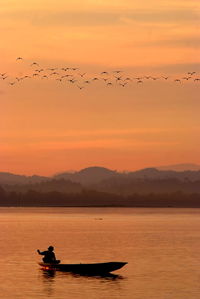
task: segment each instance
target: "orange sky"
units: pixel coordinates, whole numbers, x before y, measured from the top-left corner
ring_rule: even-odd
[[[132,0],[86,0],[59,0],[55,1],[45,0],[2,0],[0,12],[0,34],[1,38],[0,51],[1,58],[0,73],[7,73],[9,77],[4,80],[0,79],[0,171],[7,171],[20,174],[38,174],[47,175],[71,169],[76,170],[86,167],[97,165],[119,170],[131,170],[147,167],[179,163],[200,163],[199,154],[200,139],[199,96],[200,82],[194,83],[194,78],[200,78],[199,40],[200,0],[150,0],[146,1]],[[74,84],[60,82],[53,79],[30,79],[13,86],[9,84],[17,77],[31,74],[35,69],[29,65],[36,60],[42,68],[59,67],[79,67],[77,74],[86,72],[85,79],[89,80],[107,70],[114,80],[114,70],[119,69],[123,71],[122,77],[142,77],[146,75],[161,77],[165,75],[170,76],[169,80],[159,79],[154,82],[146,80],[143,85],[132,81],[123,87],[115,83],[110,88],[104,84],[102,79],[81,90]],[[197,71],[189,81],[182,79],[190,71]],[[23,57],[23,61],[15,61],[18,56]],[[173,82],[177,78],[181,79],[181,84]]]

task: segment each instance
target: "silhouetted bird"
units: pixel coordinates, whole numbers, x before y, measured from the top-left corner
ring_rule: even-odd
[[[125,87],[127,83],[128,82],[124,83],[120,83],[120,86]]]
[[[121,70],[117,70],[113,71],[113,72],[118,74],[122,72]]]
[[[40,65],[36,62],[34,62],[30,65],[32,66],[37,65],[38,66]]]
[[[85,87],[77,85],[77,87],[81,90]]]
[[[87,73],[82,73],[84,74],[78,74],[82,77]]]
[[[122,76],[118,77],[114,76],[116,78],[116,82],[117,81],[123,80],[122,79],[121,80]]]

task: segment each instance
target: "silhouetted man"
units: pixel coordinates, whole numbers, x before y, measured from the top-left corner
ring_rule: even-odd
[[[37,250],[38,254],[43,255],[44,255],[43,262],[46,263],[53,263],[57,264],[60,263],[60,260],[56,260],[55,253],[52,251],[54,251],[54,247],[53,246],[49,246],[47,251],[45,251],[41,252],[39,249]]]

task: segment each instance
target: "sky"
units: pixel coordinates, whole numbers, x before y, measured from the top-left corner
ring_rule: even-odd
[[[35,174],[48,175],[69,170],[77,170],[92,166],[102,166],[120,171],[137,169],[182,163],[193,163],[200,164],[199,152],[200,146],[200,120],[199,116],[200,102],[200,82],[194,79],[200,79],[200,0],[149,0],[145,1],[133,0],[53,0],[0,0],[0,54],[1,59],[0,70],[0,80],[0,171],[31,175]],[[36,76],[32,76],[38,67],[44,70]],[[55,68],[59,74],[51,75],[49,68]],[[63,74],[73,75],[59,81]],[[64,67],[70,69],[66,72],[60,70]],[[19,80],[27,75],[32,78]],[[38,62],[37,66],[33,66],[32,62]],[[187,72],[195,72],[191,76]],[[69,78],[76,80],[74,84]],[[96,76],[98,81],[92,81]],[[71,68],[78,68],[75,72]],[[121,71],[118,75],[115,70]]]

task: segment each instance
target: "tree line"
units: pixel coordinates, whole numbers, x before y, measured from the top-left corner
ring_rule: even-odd
[[[24,192],[17,192],[13,191],[9,192],[0,187],[0,206],[9,207],[79,207],[191,207],[195,207],[200,208],[200,193],[186,193],[179,191],[168,193],[153,193],[143,194],[135,193],[126,196],[103,192],[100,192],[92,190],[83,190],[79,193],[64,193],[56,191],[46,192],[47,193],[31,190]]]

